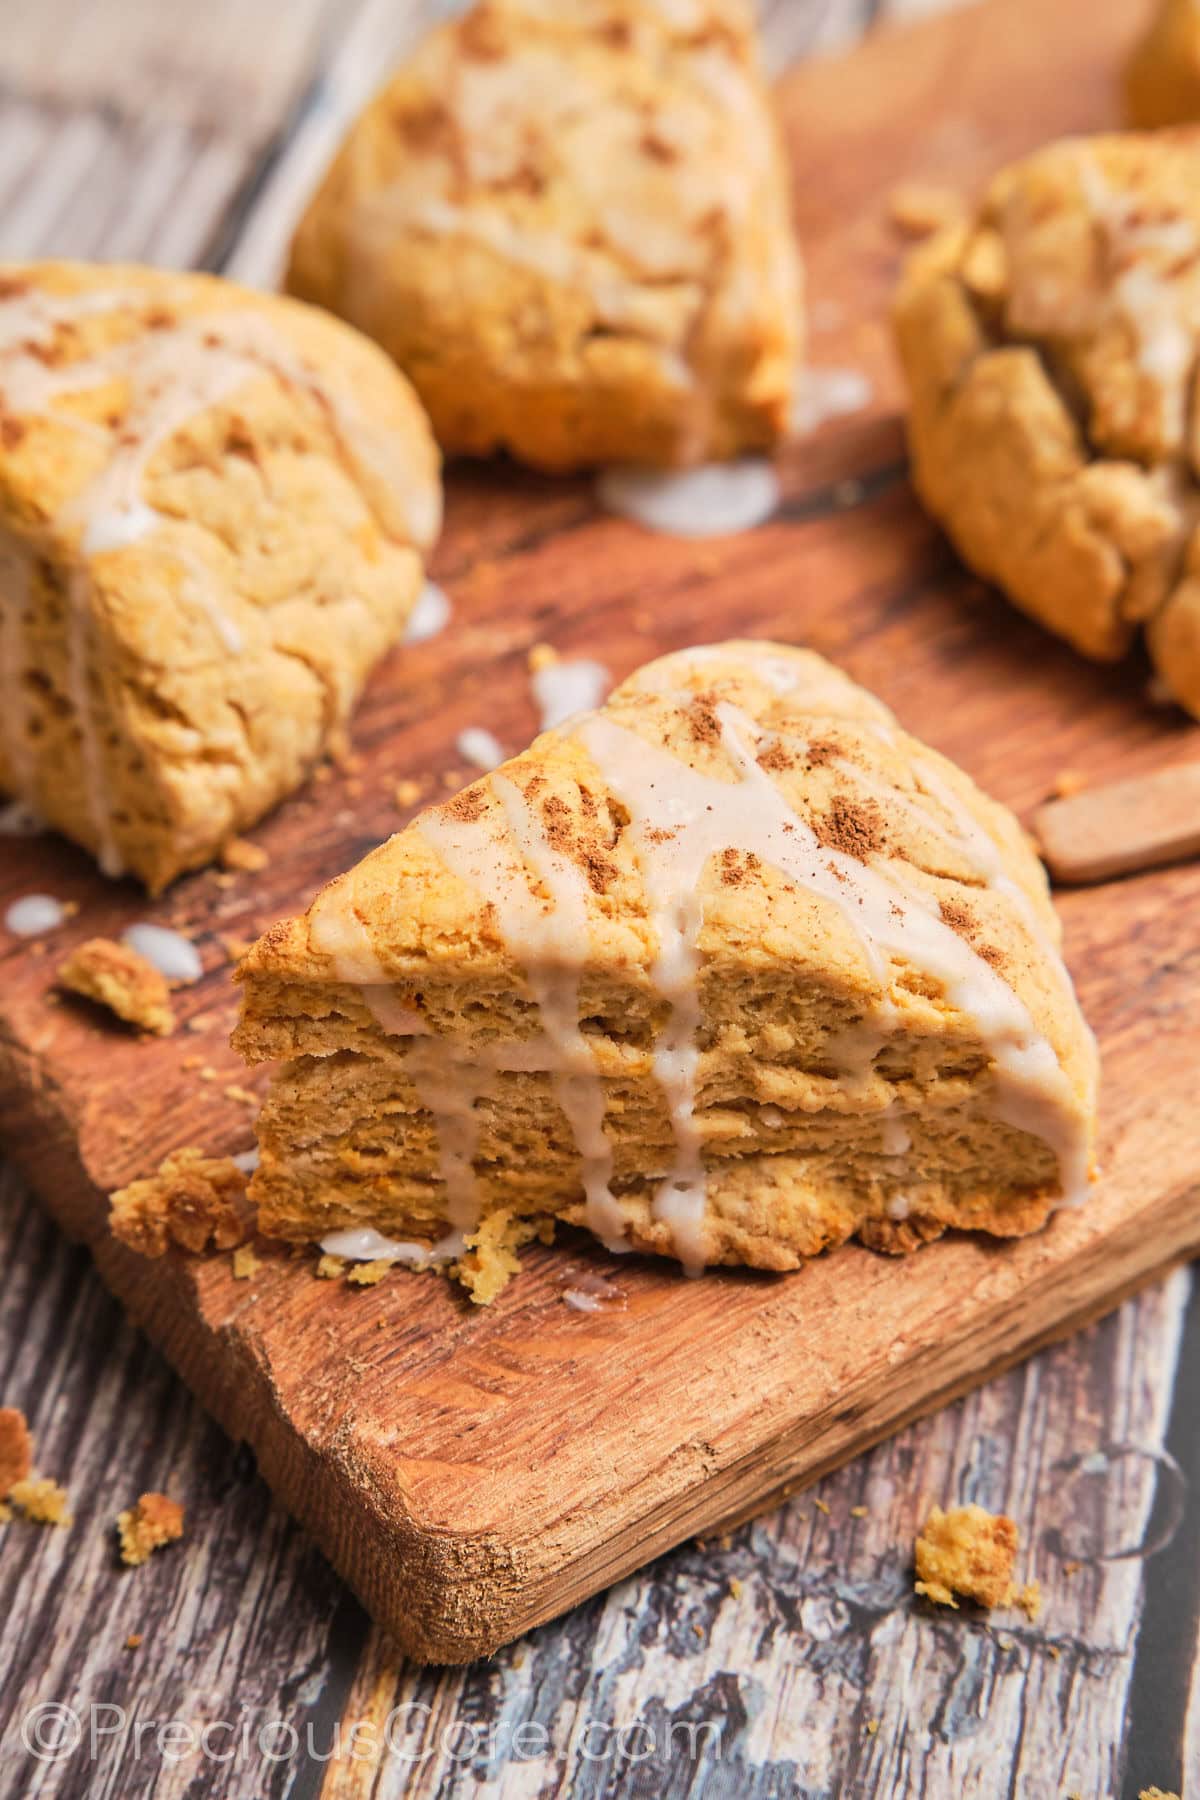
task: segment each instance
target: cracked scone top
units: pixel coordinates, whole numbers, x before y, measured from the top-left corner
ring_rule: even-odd
[[[258,1126],[261,1159],[252,1186],[263,1230],[300,1241],[359,1226],[394,1240],[511,1241],[558,1217],[589,1227],[605,1244],[675,1255],[690,1268],[722,1261],[783,1270],[855,1233],[882,1249],[908,1250],[953,1225],[1012,1235],[1037,1228],[1060,1199],[1081,1197],[1090,1177],[1096,1053],[1059,955],[1059,931],[1041,869],[1015,820],[950,763],[905,734],[882,705],[815,654],[737,642],[669,655],[627,679],[604,706],[538,738],[529,751],[420,818],[322,891],[306,914],[271,929],[243,960],[244,1012],[234,1041],[248,1060],[282,1059]]]
[[[786,431],[800,327],[800,281],[779,141],[759,68],[750,10],[737,0],[483,0],[464,17],[435,32],[377,96],[351,130],[296,234],[287,280],[290,290],[345,317],[377,339],[412,377],[445,450],[483,455],[502,448],[536,465],[556,470],[616,461],[682,465],[772,443]]]
[[[353,704],[367,672],[396,639],[421,584],[423,553],[436,535],[441,508],[436,449],[410,387],[373,344],[297,302],[257,296],[211,277],[52,262],[0,270],[0,787],[96,854],[106,873],[132,872],[157,891],[183,870],[200,865],[301,781]]]
[[[1200,132],[1184,131],[1067,140],[1012,166],[993,181],[972,224],[946,232],[914,255],[895,306],[898,342],[911,393],[909,431],[917,490],[969,563],[1026,610],[1094,659],[1118,660],[1143,629],[1151,657],[1173,698],[1200,715],[1200,425],[1194,376],[1200,337]]]

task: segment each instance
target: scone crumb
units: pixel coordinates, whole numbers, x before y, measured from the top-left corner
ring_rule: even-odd
[[[881,1722],[879,1718],[875,1717],[866,1720],[865,1729],[867,1735],[873,1737],[878,1733]]]
[[[223,1090],[225,1097],[235,1102],[257,1108],[260,1104],[259,1096],[251,1090],[240,1084],[228,1084]]]
[[[31,1521],[66,1528],[72,1523],[67,1492],[56,1482],[49,1478],[32,1475],[13,1484],[8,1497],[11,1503]]]
[[[240,837],[232,837],[221,847],[220,860],[223,869],[235,871],[258,872],[267,866],[270,860],[268,852],[260,846]]]
[[[407,810],[419,803],[423,790],[423,783],[413,778],[404,778],[397,782],[392,793],[396,806],[401,810]]]
[[[1138,1800],[1180,1800],[1180,1796],[1173,1791],[1164,1791],[1157,1787],[1153,1787],[1146,1789],[1140,1790]]]
[[[184,1526],[184,1509],[179,1503],[160,1493],[150,1492],[141,1495],[134,1508],[121,1511],[116,1520],[121,1559],[127,1566],[142,1565],[157,1548],[182,1537]]]
[[[735,1577],[729,1580],[728,1589],[732,1598],[737,1599],[741,1597],[743,1590],[743,1582],[739,1579]]]
[[[830,1506],[823,1500],[814,1496],[814,1505],[824,1516],[830,1516]]]
[[[132,1632],[127,1635],[125,1642],[125,1649],[132,1651],[138,1649],[143,1644],[144,1638],[142,1633]]]
[[[3,1407],[0,1411],[0,1500],[6,1499],[17,1484],[26,1480],[32,1471],[32,1439],[25,1416],[19,1408]]]
[[[102,1006],[122,1020],[157,1035],[170,1035],[176,1027],[168,983],[158,968],[130,946],[98,936],[77,947],[58,968],[58,984]]]
[[[465,1239],[467,1252],[453,1268],[453,1273],[476,1305],[489,1305],[519,1270],[518,1249],[538,1234],[538,1221],[514,1217],[508,1209],[499,1209],[485,1217],[476,1231]]]
[[[1014,1521],[1003,1515],[993,1515],[980,1506],[973,1504],[944,1511],[934,1505],[915,1544],[916,1593],[940,1605],[957,1608],[956,1594],[989,1608],[1013,1603],[1014,1593],[1012,1573],[1020,1534]]]
[[[346,1260],[334,1254],[323,1254],[317,1263],[315,1269],[316,1278],[328,1280],[338,1279],[345,1273],[347,1265]]]
[[[242,1244],[252,1228],[246,1198],[247,1176],[230,1157],[208,1157],[198,1148],[183,1148],[168,1155],[154,1175],[128,1184],[110,1196],[109,1224],[117,1239],[148,1258],[162,1256],[171,1242],[199,1254],[211,1245],[220,1251]]]
[[[1070,797],[1084,790],[1087,785],[1087,778],[1079,772],[1071,769],[1064,769],[1056,774],[1052,784],[1052,792],[1055,797],[1062,798]]]
[[[1026,1616],[1031,1624],[1037,1623],[1042,1611],[1042,1596],[1039,1582],[1034,1580],[1021,1587],[1015,1595],[1015,1604]]]
[[[527,664],[530,673],[537,673],[557,664],[560,659],[557,651],[550,645],[543,642],[533,645],[528,653]]]
[[[850,1516],[857,1519],[865,1518],[869,1516],[869,1509],[864,1505],[857,1505],[850,1508]]]
[[[386,1257],[366,1262],[357,1262],[349,1269],[346,1278],[349,1283],[365,1287],[377,1285],[396,1265]]]
[[[253,1278],[263,1266],[250,1245],[244,1244],[234,1249],[232,1261],[232,1275],[235,1280],[244,1280]]]
[[[889,213],[893,225],[906,237],[919,238],[930,236],[948,226],[959,223],[966,215],[962,197],[953,190],[935,183],[911,180],[902,182],[892,189],[888,197]]]

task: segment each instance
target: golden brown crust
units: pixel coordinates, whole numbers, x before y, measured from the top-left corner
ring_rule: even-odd
[[[1197,431],[1193,394],[1200,273],[1200,133],[1182,132],[1065,141],[1038,153],[996,177],[971,223],[943,233],[911,258],[894,310],[898,343],[911,391],[909,427],[915,485],[968,562],[1027,611],[1093,659],[1114,660],[1126,654],[1142,626],[1164,684],[1182,704],[1200,713],[1200,617],[1195,588]]]
[[[163,1255],[171,1242],[198,1254],[210,1247],[223,1250],[240,1244],[251,1234],[251,1218],[245,1202],[247,1176],[229,1157],[209,1157],[194,1147],[171,1152],[153,1176],[134,1181],[110,1196],[110,1226],[115,1236],[138,1253],[152,1258]]]
[[[169,985],[160,971],[139,953],[123,943],[96,937],[78,946],[58,968],[58,984],[105,1007],[121,1019],[157,1035],[170,1035],[177,1023],[171,1006]]]
[[[97,854],[110,872],[128,868],[156,892],[182,871],[210,860],[305,777],[347,715],[371,667],[397,639],[422,581],[422,556],[436,532],[440,505],[436,451],[410,387],[373,344],[315,310],[201,275],[49,262],[7,267],[0,281],[0,786]]]
[[[737,0],[693,0],[670,8],[642,0],[482,0],[462,18],[436,31],[378,95],[352,129],[296,233],[287,280],[290,291],[336,311],[381,342],[413,380],[446,450],[483,455],[502,448],[535,465],[558,470],[616,460],[681,465],[776,441],[786,429],[800,329],[800,274],[790,231],[784,165],[757,60],[749,11]]]

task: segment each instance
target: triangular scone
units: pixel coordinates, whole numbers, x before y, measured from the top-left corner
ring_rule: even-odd
[[[356,1226],[402,1241],[559,1218],[586,1225],[607,1244],[673,1254],[690,1267],[728,1261],[781,1270],[855,1233],[882,1249],[907,1250],[953,1226],[1024,1234],[1089,1183],[1097,1054],[1059,955],[1059,930],[1040,866],[1014,819],[949,762],[905,734],[882,705],[813,653],[739,642],[666,656],[623,683],[604,708],[539,737],[529,751],[420,818],[322,891],[306,915],[271,929],[243,960],[244,1011],[235,1042],[248,1059],[283,1058],[259,1124],[261,1160],[252,1186],[264,1231],[301,1241]]]
[[[502,448],[535,465],[558,470],[615,461],[685,464],[770,444],[786,430],[800,332],[801,293],[780,144],[759,66],[749,5],[736,0],[483,0],[463,17],[437,30],[384,88],[353,127],[295,235],[287,281],[291,291],[345,317],[377,339],[412,377],[445,450],[482,455]]]
[[[375,345],[315,310],[199,275],[55,263],[0,270],[0,787],[96,854],[107,873],[131,872],[157,891],[183,870],[202,864],[300,782],[350,709],[370,668],[396,640],[422,582],[422,554],[436,534],[441,508],[436,449],[412,389]]]

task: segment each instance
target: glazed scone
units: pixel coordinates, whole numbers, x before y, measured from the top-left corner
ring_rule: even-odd
[[[260,1160],[251,1188],[262,1231],[348,1253],[387,1254],[379,1238],[499,1251],[559,1218],[589,1228],[606,1244],[674,1255],[690,1268],[730,1262],[783,1271],[854,1234],[880,1249],[906,1251],[956,1225],[1010,1236],[1035,1230],[1063,1197],[1081,1197],[1089,1183],[1097,1055],[1059,955],[1059,930],[1041,868],[1015,820],[950,763],[905,734],[881,704],[812,652],[737,642],[665,656],[625,682],[602,709],[540,736],[528,752],[419,818],[320,893],[306,914],[269,930],[239,965],[245,1003],[234,1043],[249,1060],[282,1059],[258,1125]],[[368,1228],[367,1238],[329,1239],[348,1228]]]
[[[1126,109],[1131,125],[1142,128],[1164,127],[1200,121],[1200,0],[1156,0],[1156,9],[1144,35],[1138,41],[1125,68]]]
[[[800,331],[801,293],[781,150],[759,66],[751,15],[740,0],[483,0],[464,17],[437,30],[384,88],[353,127],[295,235],[287,281],[290,291],[335,311],[379,340],[414,381],[445,451],[481,455],[502,450],[553,471],[619,461],[678,466],[773,443],[786,429]]]
[[[94,853],[107,874],[130,871],[156,892],[182,871],[201,865],[300,783],[349,711],[372,665],[397,639],[422,581],[422,558],[440,523],[437,451],[410,387],[378,349],[345,326],[295,302],[257,295],[208,276],[56,263],[0,271],[0,787]]]
[[[1141,629],[1166,690],[1194,714],[1200,714],[1200,542],[1196,535],[1200,434],[1193,380],[1200,335],[1200,131],[1065,140],[999,174],[970,225],[944,233],[913,256],[895,306],[898,344],[910,388],[909,436],[917,491],[971,566],[1086,655],[1105,661],[1122,658]]]

